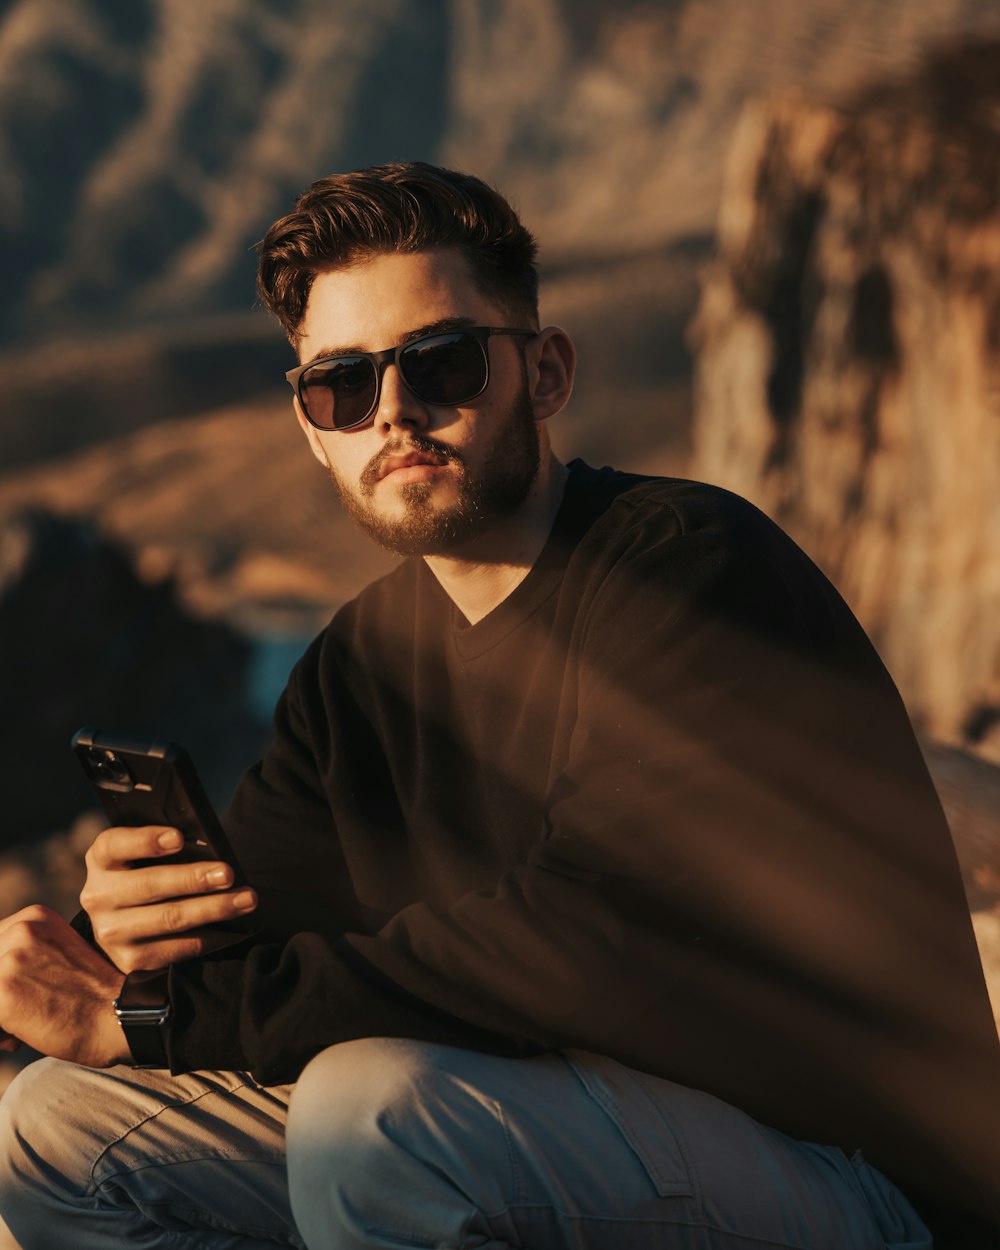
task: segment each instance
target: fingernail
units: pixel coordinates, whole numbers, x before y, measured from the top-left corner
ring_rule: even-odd
[[[227,869],[222,867],[211,869],[206,875],[206,883],[216,886],[225,886],[228,882],[229,874]]]
[[[233,903],[236,909],[242,911],[247,911],[252,909],[256,903],[256,899],[253,891],[242,891],[234,896]]]
[[[161,848],[169,850],[176,850],[182,845],[182,838],[179,832],[175,830],[166,830],[158,836],[158,843]]]

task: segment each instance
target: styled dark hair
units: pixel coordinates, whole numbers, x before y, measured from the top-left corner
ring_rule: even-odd
[[[473,176],[419,162],[395,163],[319,179],[299,197],[292,212],[273,223],[259,244],[258,288],[262,302],[280,321],[294,346],[298,338],[312,284],[317,274],[381,254],[418,252],[437,247],[455,247],[466,257],[476,289],[497,302],[515,323],[534,328],[538,323],[537,243],[501,194]]]

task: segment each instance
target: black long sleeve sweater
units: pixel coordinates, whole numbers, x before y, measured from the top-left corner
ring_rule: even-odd
[[[1000,1092],[996,1039],[952,842],[898,693],[861,628],[827,579],[775,525],[738,497],[700,484],[595,471],[575,461],[551,538],[529,576],[489,616],[469,627],[422,561],[408,561],[343,608],[297,666],[276,711],[274,744],[238,788],[226,824],[260,899],[258,935],[239,948],[172,969],[172,1067],[250,1067],[262,1081],[291,1080],[321,1047],[360,1036],[408,1036],[518,1055],[572,1045],[710,1092],[796,1137],[863,1149],[943,1231],[958,1208],[986,1211],[990,1178],[1000,1174],[997,1128],[981,1112]]]

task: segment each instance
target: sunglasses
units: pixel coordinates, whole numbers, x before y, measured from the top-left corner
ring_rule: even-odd
[[[353,353],[317,359],[285,373],[309,422],[318,429],[332,431],[352,429],[366,423],[378,407],[383,375],[389,363],[395,364],[406,387],[418,400],[433,405],[454,406],[468,402],[486,391],[490,376],[487,340],[495,335],[535,337],[535,330],[482,327],[473,327],[425,336],[400,346],[375,353]]]

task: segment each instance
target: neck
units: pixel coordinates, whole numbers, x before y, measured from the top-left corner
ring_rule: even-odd
[[[518,510],[464,546],[461,551],[444,555],[424,557],[426,563],[451,599],[469,622],[474,625],[507,598],[527,575],[544,547],[562,499],[568,474],[568,469],[551,454],[544,459],[527,497]]]

